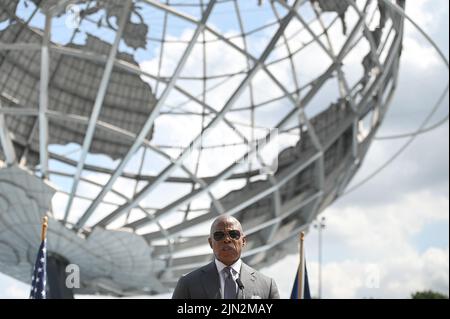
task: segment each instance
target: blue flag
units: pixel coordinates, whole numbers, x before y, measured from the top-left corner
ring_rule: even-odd
[[[311,299],[309,284],[308,277],[307,268],[305,263],[304,282],[304,291],[303,289],[304,294],[303,299]],[[298,292],[298,284],[299,280],[298,275],[299,272],[297,270],[297,274],[295,280],[294,285],[292,290],[290,299],[299,299]]]
[[[46,250],[46,239],[44,239],[41,244],[38,253],[37,257],[33,271],[31,289],[30,295],[30,299],[46,299],[46,259],[47,255]]]

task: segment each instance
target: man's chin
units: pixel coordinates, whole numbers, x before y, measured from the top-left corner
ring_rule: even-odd
[[[238,256],[237,258],[236,254],[221,254],[218,259],[223,263],[226,265],[230,265],[234,263],[234,262],[238,260]]]

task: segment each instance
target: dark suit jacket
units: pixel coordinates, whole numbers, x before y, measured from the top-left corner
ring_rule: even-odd
[[[214,261],[180,278],[178,282],[172,297],[174,299],[221,299],[220,284],[219,274]],[[263,275],[254,269],[242,262],[240,278],[244,287],[243,292],[239,289],[237,299],[279,299],[279,293],[274,280]]]

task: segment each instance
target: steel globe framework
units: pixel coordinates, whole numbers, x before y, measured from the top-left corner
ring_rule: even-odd
[[[107,293],[120,296],[166,292],[180,276],[206,263],[212,258],[207,246],[208,224],[219,214],[232,214],[242,222],[249,242],[242,259],[256,267],[268,266],[296,249],[297,233],[307,229],[314,217],[340,196],[360,166],[395,92],[403,35],[403,18],[396,10],[404,7],[404,1],[344,0],[278,1],[236,0],[154,0],[98,1],[9,0],[0,2],[0,161],[0,271],[25,282],[30,282],[30,273],[39,242],[40,219],[49,214],[48,248],[54,270],[58,273],[58,265],[75,264],[80,267],[81,285],[77,293]]]

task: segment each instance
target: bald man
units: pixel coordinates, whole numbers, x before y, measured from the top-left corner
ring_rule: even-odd
[[[243,232],[241,224],[236,218],[226,215],[222,215],[215,219],[211,226],[208,242],[214,253],[214,260],[210,263],[180,278],[178,282],[172,297],[174,299],[279,299],[279,293],[274,280],[263,275],[254,269],[245,264],[240,258],[242,249],[246,243],[246,238]]]

